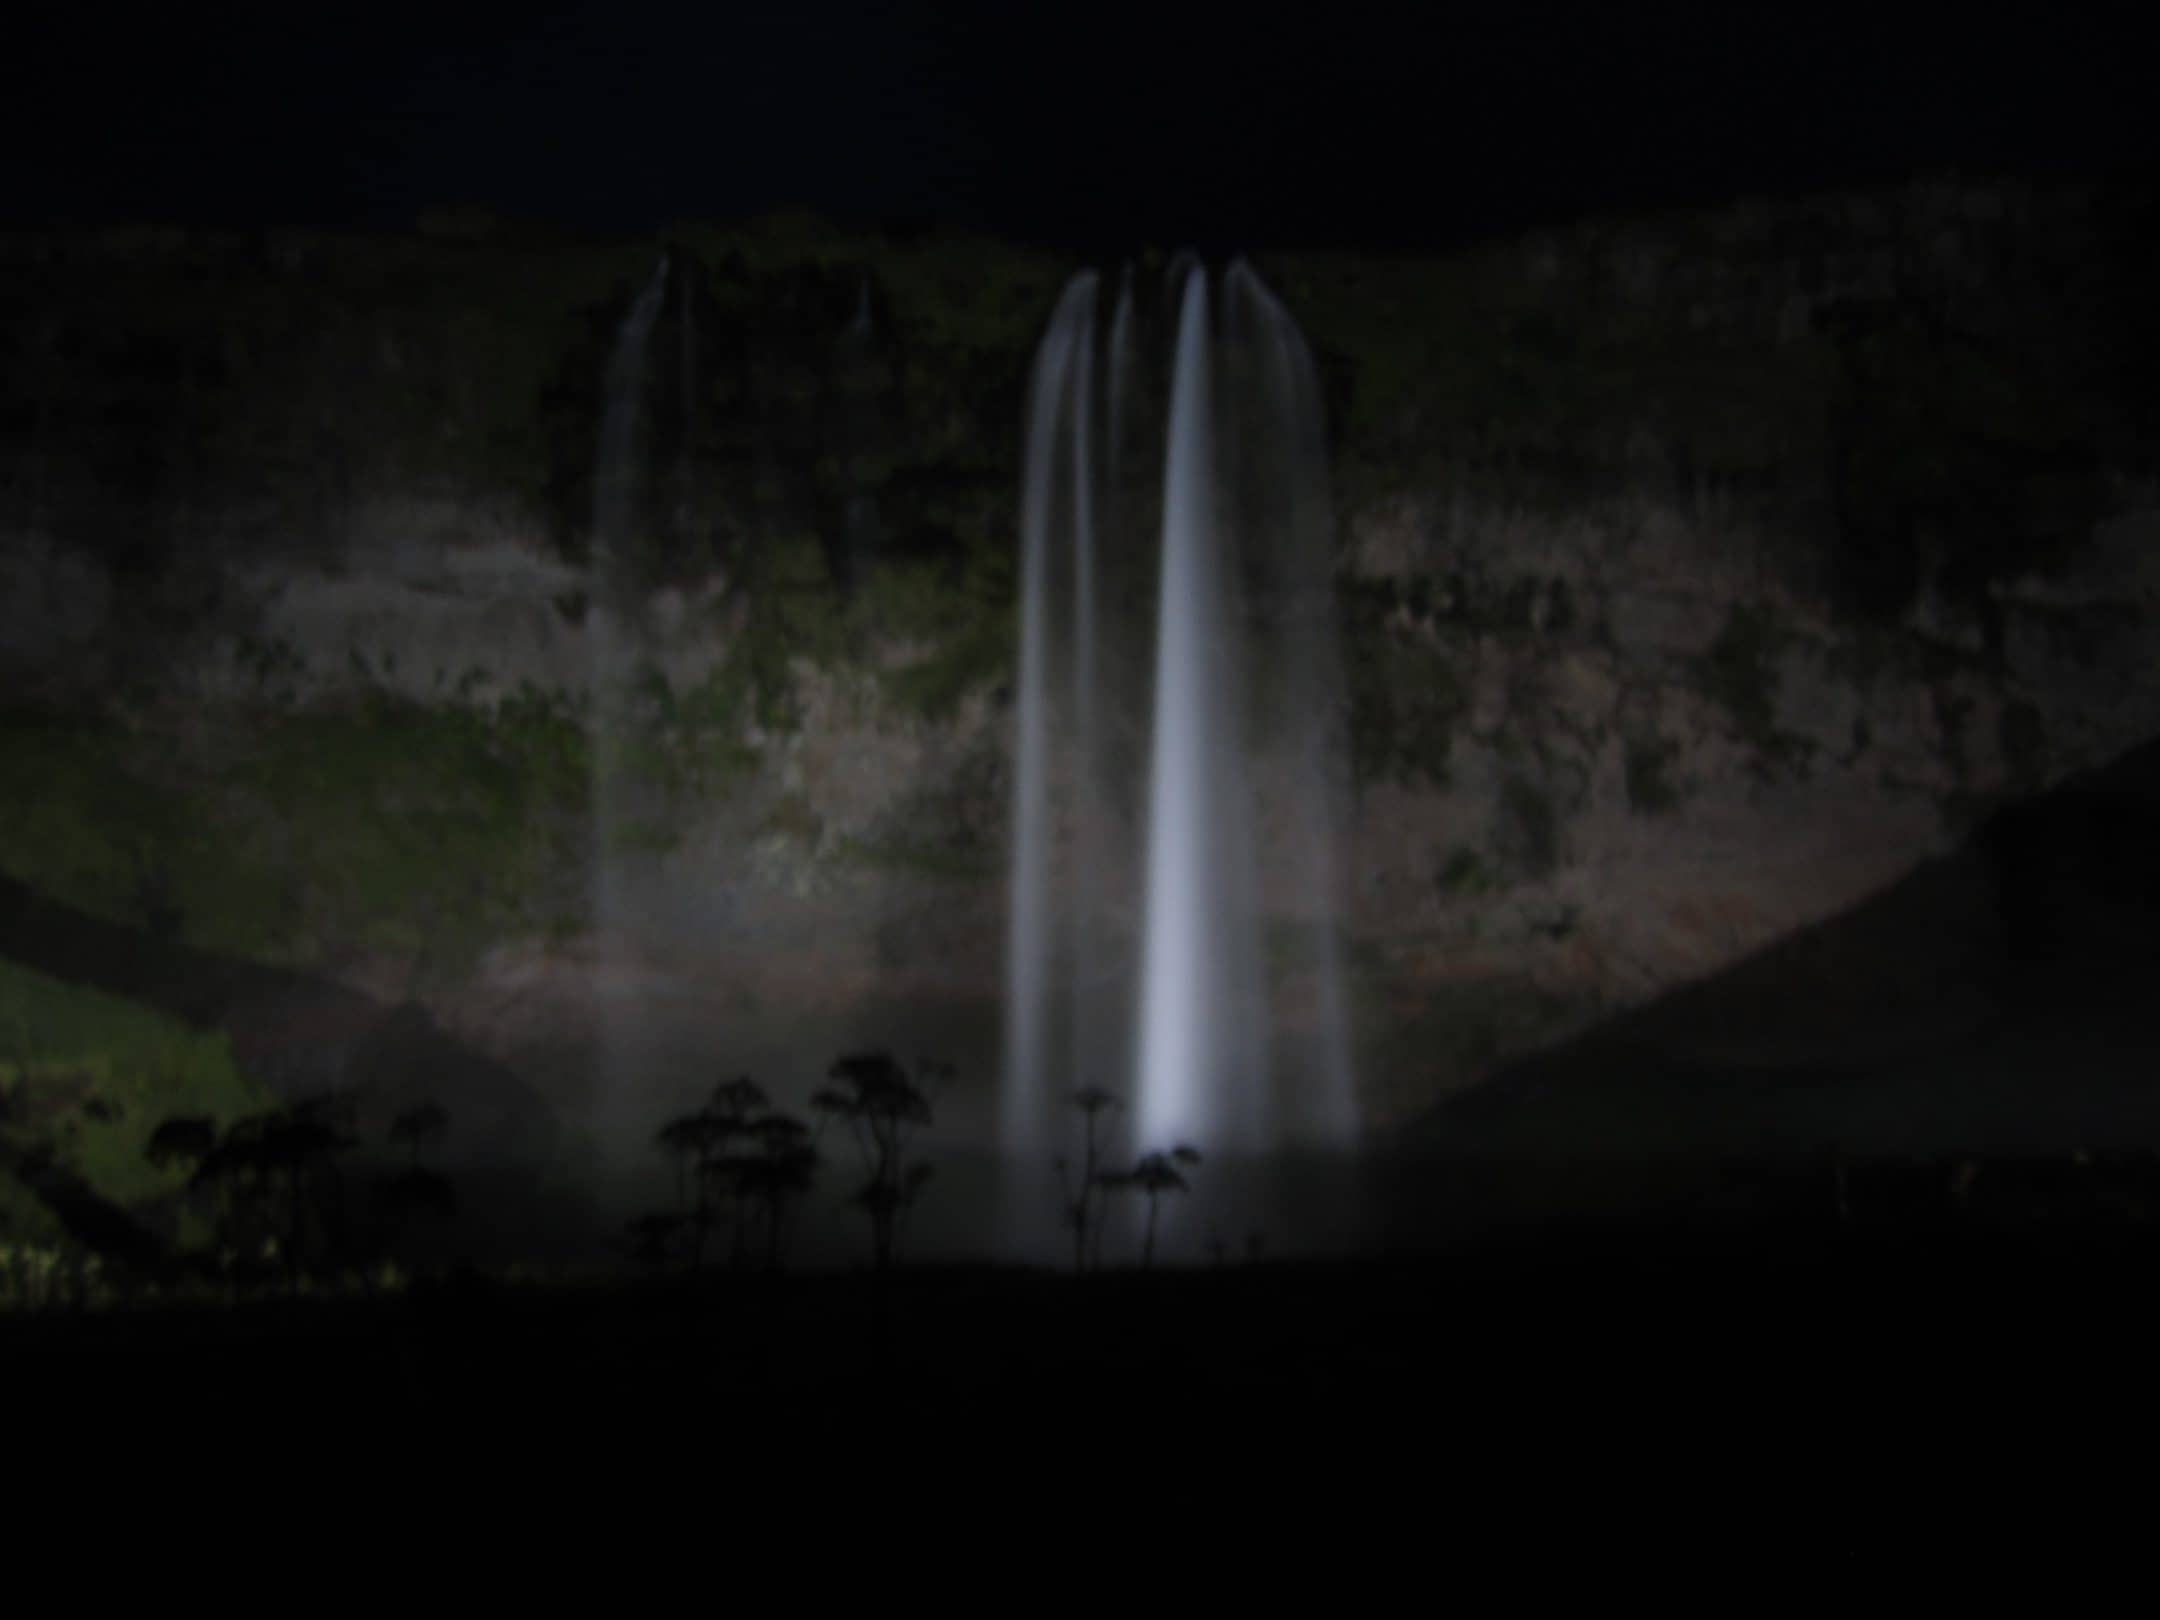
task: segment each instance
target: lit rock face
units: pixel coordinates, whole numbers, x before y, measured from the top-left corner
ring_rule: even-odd
[[[2095,536],[2087,596],[2077,574],[2004,592],[2002,664],[1985,670],[1945,650],[1956,616],[1890,633],[1843,625],[1802,601],[1716,577],[1728,535],[1697,529],[1703,567],[1636,571],[1585,528],[1552,534],[1500,519],[1445,528],[1403,507],[1352,532],[1524,606],[1513,623],[1477,622],[1470,606],[1396,599],[1366,636],[1388,648],[1409,756],[1365,765],[1354,799],[1345,925],[1369,1044],[1367,1109],[1382,1123],[1521,1048],[1700,976],[1853,903],[1954,841],[1978,805],[2041,786],[2160,732],[2160,680],[2147,650],[2160,615],[2145,559],[2160,555],[2160,522],[2126,515]],[[570,931],[514,930],[448,983],[419,986],[490,1047],[570,1070],[579,1005],[613,993],[653,996],[671,1011],[682,1056],[776,1007],[782,1031],[929,998],[965,1010],[973,1056],[991,1062],[1001,964],[1007,711],[983,688],[933,720],[899,707],[874,674],[798,661],[789,667],[787,717],[673,740],[698,774],[653,788],[647,844],[627,861],[647,930],[636,961],[595,965]],[[369,576],[251,569],[235,588],[255,628],[304,653],[268,671],[242,664],[238,638],[201,631],[176,651],[172,689],[299,717],[366,697],[484,715],[523,689],[574,714],[584,697],[583,627],[559,607],[581,576],[542,551],[497,545],[483,584],[453,561]],[[697,692],[725,668],[732,595],[721,584],[654,594],[639,634],[673,691]],[[408,964],[363,956],[347,964],[370,988],[397,990]],[[63,644],[50,625],[9,644],[32,660]],[[1429,1040],[1430,1069],[1386,1062],[1395,1044]],[[1394,589],[1407,571],[1354,575],[1361,589]]]
[[[1500,518],[1420,529],[1417,514],[1398,514],[1375,538],[1400,557],[1423,540],[1430,571],[1471,579],[1494,552],[1514,563],[1522,618],[1506,628],[1466,622],[1462,608],[1393,606],[1387,634],[1463,684],[1447,691],[1445,778],[1366,780],[1357,832],[1356,936],[1389,954],[1394,985],[1427,984],[1442,998],[1462,985],[1527,986],[1552,999],[1561,1024],[1637,1003],[1839,912],[1956,842],[1984,806],[2034,790],[2160,733],[2160,672],[2151,656],[2156,608],[2146,560],[2160,553],[2160,518],[2129,515],[2102,526],[2087,553],[2093,584],[2013,582],[1994,602],[2005,632],[1999,657],[1985,665],[1950,638],[1981,635],[1979,616],[1917,607],[1898,627],[1852,626],[1797,595],[1718,574],[1737,537],[1706,524],[1691,534],[1668,518],[1666,566],[1638,565],[1594,529],[1538,534]],[[1555,625],[1549,603],[1565,598],[1568,616]]]
[[[0,514],[0,665],[16,709],[99,719],[65,732],[8,717],[0,863],[86,909],[127,921],[163,883],[186,937],[428,1004],[446,1024],[576,1103],[602,999],[635,1007],[639,1069],[656,1111],[740,1068],[797,1090],[839,1049],[877,1043],[949,1057],[964,1076],[941,1119],[988,1136],[1003,979],[1021,379],[1065,268],[995,250],[819,241],[794,270],[736,269],[712,246],[695,321],[662,316],[654,388],[689,401],[655,433],[671,552],[624,593],[633,781],[616,836],[634,935],[600,946],[583,911],[595,582],[551,479],[596,431],[589,392],[651,253],[419,248],[418,287],[457,282],[458,309],[503,310],[537,263],[554,279],[495,327],[427,307],[295,316],[342,385],[212,311],[176,338],[110,289],[166,276],[193,288],[227,248],[161,241],[123,277],[126,244],[70,248],[94,269],[81,311],[40,303],[6,337],[42,402],[2,448],[11,500]],[[1842,910],[1951,843],[1991,801],[2042,787],[2160,733],[2160,522],[2150,450],[2121,429],[2140,383],[2088,358],[2151,340],[2111,325],[2113,281],[2050,303],[2020,290],[2050,252],[2087,280],[2114,260],[2108,215],[2015,193],[1955,192],[1573,233],[1420,264],[1261,260],[1319,356],[1333,433],[1354,790],[1343,925],[1365,1123],[1382,1131],[1507,1060]],[[97,459],[120,399],[150,399],[159,477],[130,485]],[[248,275],[322,277],[336,253],[289,243]],[[1303,949],[1293,895],[1271,894],[1271,952]],[[843,344],[867,283],[877,337]],[[70,324],[143,339],[71,349]],[[1111,736],[1136,800],[1145,752]],[[794,309],[782,341],[746,311]]]

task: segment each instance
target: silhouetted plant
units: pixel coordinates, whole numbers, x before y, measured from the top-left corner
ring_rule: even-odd
[[[1201,1157],[1196,1149],[1182,1144],[1168,1151],[1145,1154],[1121,1182],[1144,1195],[1148,1205],[1142,1260],[1143,1268],[1151,1266],[1157,1233],[1160,1198],[1166,1193],[1187,1191],[1190,1187],[1181,1170],[1199,1165]]]
[[[750,1122],[744,1133],[753,1146],[735,1158],[734,1185],[743,1204],[761,1215],[766,1243],[765,1264],[768,1271],[779,1271],[791,1214],[811,1187],[819,1161],[808,1126],[788,1115],[771,1114]],[[738,1214],[738,1255],[741,1249],[740,1234],[748,1230],[747,1208]]]
[[[411,1160],[403,1170],[378,1180],[374,1187],[375,1211],[394,1240],[406,1239],[419,1222],[448,1222],[456,1213],[455,1189],[447,1176],[420,1163],[421,1150],[446,1134],[450,1116],[441,1105],[428,1101],[396,1115],[388,1131],[391,1142],[407,1147]]]
[[[745,1123],[769,1104],[764,1090],[747,1076],[739,1076],[733,1080],[720,1082],[716,1087],[708,1107],[714,1115],[737,1124]]]
[[[711,1170],[732,1131],[728,1121],[704,1109],[669,1122],[658,1134],[659,1144],[678,1160],[678,1204],[691,1233],[690,1259],[693,1268],[702,1267],[706,1240],[712,1216]]]
[[[732,1205],[732,1235],[731,1264],[739,1270],[744,1263],[748,1241],[749,1209],[755,1190],[750,1183],[753,1153],[727,1152],[726,1144],[752,1138],[754,1118],[768,1103],[766,1092],[746,1075],[717,1084],[705,1112],[718,1123],[716,1149],[700,1164],[700,1174],[708,1199],[708,1210],[723,1194]]]
[[[745,1075],[718,1084],[704,1108],[668,1123],[659,1133],[658,1142],[678,1162],[678,1201],[684,1208],[691,1234],[690,1260],[693,1268],[702,1268],[710,1229],[722,1200],[733,1201],[735,1217],[735,1260],[741,1262],[744,1240],[744,1208],[749,1196],[738,1180],[743,1156],[728,1154],[728,1145],[751,1132],[753,1117],[767,1102],[765,1091]]]
[[[704,1120],[701,1112],[671,1120],[660,1128],[655,1139],[659,1148],[676,1162],[677,1213],[687,1216],[691,1205],[690,1178],[702,1150]]]
[[[814,1094],[810,1106],[826,1120],[844,1120],[860,1152],[868,1178],[851,1200],[868,1213],[872,1228],[874,1265],[882,1272],[890,1267],[907,1217],[931,1175],[931,1166],[907,1163],[907,1153],[919,1132],[933,1122],[927,1086],[950,1077],[950,1067],[919,1060],[913,1074],[884,1052],[844,1056],[834,1063],[827,1078],[836,1083]]]
[[[1072,1176],[1067,1159],[1061,1157],[1056,1163],[1066,1222],[1074,1233],[1076,1273],[1085,1270],[1092,1236],[1099,1252],[1101,1226],[1112,1185],[1106,1184],[1099,1163],[1099,1130],[1103,1117],[1120,1107],[1118,1097],[1101,1087],[1087,1087],[1075,1093],[1071,1101],[1083,1118],[1083,1153],[1076,1179]]]
[[[203,1192],[194,1177],[205,1160],[217,1149],[218,1133],[214,1120],[206,1117],[175,1117],[161,1121],[145,1146],[144,1157],[155,1168],[165,1171],[185,1171],[189,1176],[186,1198],[200,1208],[205,1202],[215,1203],[214,1195]]]
[[[289,1279],[296,1285],[307,1259],[310,1215],[320,1243],[317,1259],[329,1260],[342,1240],[342,1190],[335,1171],[335,1158],[356,1144],[349,1130],[350,1107],[343,1099],[325,1096],[236,1122],[197,1166],[191,1184],[215,1188],[220,1195],[227,1245],[235,1246],[245,1222],[267,1222],[281,1250]],[[281,1238],[275,1234],[281,1204],[283,1217]]]

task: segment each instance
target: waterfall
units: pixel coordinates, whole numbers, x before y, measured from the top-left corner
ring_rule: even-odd
[[[1115,501],[1123,501],[1125,464],[1129,448],[1127,438],[1127,408],[1136,362],[1136,345],[1133,271],[1129,263],[1122,270],[1111,331],[1108,388],[1106,404],[1106,457],[1108,465],[1108,486]]]
[[[633,673],[635,634],[632,588],[625,553],[635,538],[645,480],[645,383],[649,349],[666,290],[668,266],[664,258],[633,302],[619,330],[605,372],[601,423],[595,461],[588,622],[593,831],[592,889],[595,929],[603,950],[611,959],[622,952],[625,916],[617,860],[623,821],[623,741],[628,719],[627,690]],[[599,1062],[603,1119],[615,1103],[622,1042],[621,1022],[604,980],[601,1004]]]
[[[1356,1135],[1356,1103],[1341,952],[1338,850],[1349,816],[1347,694],[1334,592],[1332,503],[1319,381],[1310,352],[1293,319],[1242,259],[1224,277],[1232,342],[1250,358],[1254,384],[1236,396],[1236,437],[1248,452],[1241,478],[1232,479],[1236,527],[1255,558],[1271,631],[1267,638],[1275,723],[1288,764],[1273,806],[1285,835],[1271,842],[1283,909],[1297,919],[1310,948],[1302,962],[1310,1011],[1303,1064],[1313,1078],[1295,1123],[1302,1137],[1340,1147]]]
[[[1008,1160],[1043,1165],[1070,1133],[1070,1093],[1099,1084],[1125,1096],[1135,1150],[1190,1144],[1255,1159],[1287,1147],[1348,1147],[1356,1134],[1355,1084],[1339,932],[1338,850],[1347,808],[1342,659],[1335,625],[1330,501],[1317,372],[1293,319],[1244,262],[1218,277],[1192,255],[1179,255],[1163,279],[1175,336],[1169,358],[1159,524],[1144,533],[1134,486],[1136,407],[1146,386],[1132,271],[1122,273],[1103,355],[1096,355],[1100,277],[1087,271],[1067,285],[1036,355],[1026,426],[1002,1135]],[[1112,585],[1153,560],[1152,626],[1152,687],[1129,694],[1117,678],[1126,629]],[[1136,859],[1121,859],[1109,737],[1137,732],[1148,760]]]
[[[1241,780],[1244,753],[1238,709],[1236,619],[1219,545],[1212,333],[1207,277],[1195,268],[1184,275],[1171,387],[1162,524],[1138,1038],[1134,1062],[1138,1140],[1150,1146],[1187,1142],[1259,1148],[1254,1125],[1264,1114],[1265,1063],[1255,1046],[1265,1033],[1252,928],[1249,827]]]
[[[852,314],[838,337],[831,380],[838,402],[833,421],[834,444],[844,468],[847,487],[842,506],[842,543],[838,566],[844,588],[850,591],[872,570],[881,536],[878,502],[868,482],[867,465],[881,437],[876,402],[870,390],[876,332],[868,275],[859,274]]]
[[[1056,1094],[1045,1087],[1050,1078],[1053,960],[1057,932],[1053,919],[1051,617],[1055,542],[1074,527],[1057,495],[1092,480],[1093,467],[1071,460],[1076,439],[1084,446],[1084,434],[1067,426],[1087,407],[1073,389],[1079,354],[1092,343],[1097,277],[1085,272],[1068,284],[1037,355],[1030,387],[1023,490],[1020,638],[1007,953],[1007,991],[1001,1135],[1009,1157],[1034,1157],[1047,1141]]]
[[[605,372],[601,424],[595,467],[593,540],[596,557],[615,553],[629,537],[635,520],[638,490],[643,474],[638,452],[644,423],[644,383],[651,337],[665,298],[668,264],[664,257],[633,302],[619,330]]]
[[[1096,799],[1099,765],[1097,653],[1099,644],[1094,359],[1094,287],[1091,282],[1072,360],[1067,428],[1070,470],[1072,630],[1068,695],[1074,816],[1072,872],[1069,884],[1069,1046],[1072,1089],[1109,1080],[1101,1070],[1100,1014],[1096,1007],[1101,886],[1103,879],[1101,808]]]
[[[679,325],[679,411],[681,420],[676,454],[675,501],[672,528],[678,537],[689,533],[693,524],[693,497],[699,411],[695,283],[691,275],[680,276],[676,311]]]

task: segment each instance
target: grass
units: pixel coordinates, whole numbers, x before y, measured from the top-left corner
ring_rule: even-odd
[[[122,998],[64,983],[0,960],[0,1140],[17,1151],[46,1150],[108,1200],[127,1206],[141,1205],[177,1191],[185,1172],[150,1166],[142,1153],[155,1126],[171,1116],[209,1117],[222,1127],[269,1104],[263,1091],[238,1071],[225,1036],[202,1032]],[[53,1237],[50,1218],[13,1178],[0,1173],[0,1228],[20,1242]]]

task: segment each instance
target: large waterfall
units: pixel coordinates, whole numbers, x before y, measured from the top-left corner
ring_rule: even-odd
[[[1343,677],[1333,609],[1332,530],[1319,394],[1310,353],[1289,314],[1242,261],[1218,277],[1182,258],[1164,280],[1164,343],[1149,344],[1129,271],[1106,324],[1102,278],[1085,271],[1067,285],[1038,351],[1028,403],[1002,1125],[1005,1157],[1024,1178],[1068,1142],[1075,1091],[1102,1086],[1125,1100],[1131,1150],[1184,1144],[1253,1161],[1279,1151],[1347,1148],[1356,1134],[1356,1107],[1338,930],[1337,858],[1346,796]],[[1134,442],[1159,422],[1160,451]]]

